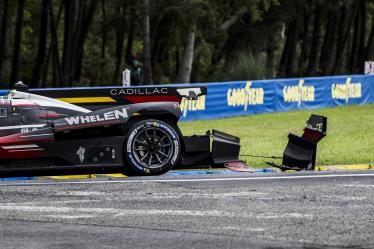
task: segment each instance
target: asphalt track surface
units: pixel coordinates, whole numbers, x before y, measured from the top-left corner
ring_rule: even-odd
[[[67,180],[8,181],[0,182],[0,248],[205,248],[374,248],[374,170],[360,171],[298,173],[280,174],[227,174],[195,176],[168,176],[114,179],[104,177],[93,179]]]

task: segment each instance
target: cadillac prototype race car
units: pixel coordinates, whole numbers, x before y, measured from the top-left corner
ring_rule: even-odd
[[[165,173],[176,165],[184,166],[195,165],[215,165],[238,160],[240,147],[239,138],[214,130],[203,135],[183,136],[177,124],[181,111],[179,105],[183,97],[193,99],[206,93],[206,87],[183,88],[169,87],[105,88],[64,90],[46,89],[33,90],[22,84],[16,84],[15,90],[0,90],[0,177],[16,176],[101,173],[109,173],[120,172],[129,175],[155,175]]]

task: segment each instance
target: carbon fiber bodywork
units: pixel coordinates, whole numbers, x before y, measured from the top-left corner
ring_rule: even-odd
[[[287,136],[289,140],[284,151],[282,161],[282,165],[277,165],[273,163],[267,163],[283,170],[293,169],[291,170],[313,170],[315,169],[317,153],[317,144],[326,136],[327,128],[327,117],[312,114],[308,120],[302,136],[298,136],[291,133]]]
[[[200,136],[183,137],[177,125],[181,111],[179,107],[182,97],[193,98],[207,93],[205,88],[143,87],[145,88],[116,88],[78,89],[72,91],[56,90],[2,91],[0,102],[0,176],[48,175],[53,174],[123,172],[126,167],[126,156],[128,152],[124,149],[130,128],[142,120],[159,120],[169,125],[155,124],[154,131],[155,139],[162,140],[162,134],[178,134],[181,148],[177,148],[179,158],[173,164],[185,166],[200,164],[213,165],[238,160],[240,147],[238,138],[217,131]],[[155,146],[156,145],[139,147],[141,151]],[[210,152],[210,139],[213,139],[212,148],[213,153]],[[157,159],[150,157],[149,162]],[[168,133],[170,128],[176,131]],[[152,174],[147,169],[143,172]],[[154,154],[161,163],[160,157]]]

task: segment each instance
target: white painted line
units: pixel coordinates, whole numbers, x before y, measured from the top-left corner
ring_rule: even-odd
[[[373,187],[374,189],[374,185],[362,184],[343,184],[338,186],[347,187],[364,187],[369,188]]]
[[[272,219],[287,218],[291,218],[302,219],[300,218],[307,219],[313,219],[314,216],[312,214],[298,213],[279,213],[281,214],[273,213],[264,213],[262,214],[256,215],[256,218],[259,219]]]
[[[82,219],[95,218],[98,216],[94,215],[44,215],[49,218],[60,219]]]
[[[359,174],[361,173],[353,174],[354,173],[348,174],[320,175],[314,175],[292,176],[277,176],[255,177],[248,177],[226,178],[206,178],[184,179],[151,179],[133,180],[126,178],[122,180],[99,180],[69,181],[47,182],[18,182],[0,184],[0,186],[19,186],[42,185],[55,185],[78,184],[92,184],[115,183],[145,183],[149,182],[162,183],[185,182],[212,182],[217,181],[217,182],[240,181],[263,180],[288,180],[307,179],[330,178],[358,177],[374,177],[374,170],[373,173],[369,173]]]
[[[98,216],[100,214],[111,214],[115,217],[126,216],[142,216],[146,215],[151,216],[169,215],[184,216],[192,216],[205,217],[209,216],[214,217],[238,217],[238,214],[230,212],[218,210],[195,210],[165,209],[161,210],[155,209],[147,209],[145,210],[135,209],[98,208],[75,207],[53,206],[34,206],[7,204],[2,204],[0,207],[0,211],[17,212],[24,212],[28,213],[33,212],[42,213],[46,216],[55,215],[69,215],[71,213],[75,215],[75,216],[88,215]],[[248,214],[244,214],[244,216],[248,216]],[[251,212],[249,215],[252,216]]]

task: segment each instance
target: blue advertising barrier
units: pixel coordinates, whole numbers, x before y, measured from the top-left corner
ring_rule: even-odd
[[[366,75],[351,75],[347,76],[305,78],[247,81],[242,81],[219,83],[195,84],[190,84],[193,86],[206,86],[208,91],[207,96],[202,96],[197,100],[188,100],[184,99],[181,104],[181,108],[183,112],[182,121],[209,119],[273,112],[281,112],[293,110],[316,109],[345,105],[361,105],[370,103],[374,103],[374,76]]]
[[[323,77],[265,80],[207,83],[183,84],[171,85],[176,87],[181,86],[206,86],[208,94],[205,96],[200,96],[198,100],[191,100],[183,99],[180,106],[182,111],[181,121],[200,120],[259,114],[261,113],[282,112],[293,110],[316,109],[352,104],[359,105],[374,103],[374,75],[349,75],[345,76]],[[0,90],[0,95],[8,94],[10,90]],[[62,90],[70,90],[74,91],[74,88],[65,88]],[[83,87],[82,89],[87,89],[87,87]]]

